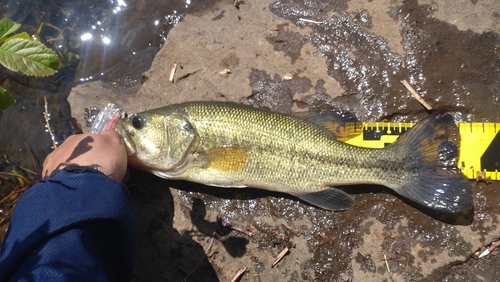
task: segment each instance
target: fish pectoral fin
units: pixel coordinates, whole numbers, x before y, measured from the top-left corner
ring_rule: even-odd
[[[317,192],[305,194],[293,194],[298,198],[321,208],[327,210],[337,211],[350,209],[354,204],[354,199],[350,195],[343,191],[333,187],[331,187],[324,190]]]
[[[204,152],[203,154],[206,159],[206,168],[225,172],[236,171],[240,171],[248,164],[249,158],[249,153],[248,149],[243,147],[237,146],[233,146],[229,147],[222,147],[210,149]]]

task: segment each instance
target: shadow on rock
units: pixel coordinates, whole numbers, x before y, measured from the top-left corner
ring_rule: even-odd
[[[128,184],[131,193],[138,236],[138,245],[137,258],[132,281],[219,281],[216,274],[201,245],[192,239],[192,235],[188,232],[181,234],[173,227],[174,205],[171,193],[164,181],[150,174],[134,170],[132,179]]]
[[[246,247],[249,242],[247,238],[231,236],[227,238],[223,237],[227,235],[233,230],[228,226],[224,226],[220,217],[216,222],[212,222],[205,220],[206,213],[206,209],[205,204],[203,200],[195,198],[193,201],[192,210],[190,214],[192,222],[198,229],[202,233],[209,236],[214,236],[219,239],[229,254],[234,257],[242,257],[246,252]]]
[[[346,192],[352,195],[357,194],[384,193],[388,193],[393,195],[398,198],[403,202],[408,205],[418,210],[424,214],[442,222],[454,225],[463,225],[465,226],[471,224],[474,218],[474,208],[464,212],[450,213],[441,212],[422,206],[417,203],[403,197],[399,195],[395,192],[390,189],[383,186],[371,185],[352,185],[354,186],[344,187]]]

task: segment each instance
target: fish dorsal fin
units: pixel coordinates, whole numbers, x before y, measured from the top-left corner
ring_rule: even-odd
[[[203,153],[206,159],[206,167],[210,169],[227,172],[234,171],[241,171],[247,164],[249,160],[249,153],[248,149],[240,146],[230,146],[226,147],[222,147],[214,148],[208,150]]]
[[[344,141],[362,134],[362,123],[357,121],[355,117],[350,114],[340,113],[336,111],[313,111],[311,112],[296,112],[291,114],[298,117],[299,117],[317,125],[325,129],[329,132],[333,134],[336,139],[340,141]]]

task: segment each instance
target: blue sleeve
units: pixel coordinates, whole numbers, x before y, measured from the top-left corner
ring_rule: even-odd
[[[129,193],[124,185],[90,168],[82,167],[71,167],[59,172],[50,178],[42,180],[26,191],[15,207],[8,230],[0,250],[0,281],[127,281],[131,279],[136,250],[136,236]]]

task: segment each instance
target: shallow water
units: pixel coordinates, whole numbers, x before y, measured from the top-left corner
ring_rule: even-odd
[[[195,4],[190,1],[170,1],[159,4],[154,1],[1,1],[2,15],[22,24],[22,31],[26,31],[30,34],[38,34],[40,39],[59,54],[64,66],[60,71],[51,77],[37,78],[11,72],[3,67],[0,70],[0,83],[18,101],[7,110],[0,111],[0,154],[5,155],[8,160],[32,171],[39,172],[41,163],[47,154],[52,151],[52,141],[45,127],[44,112],[44,96],[47,97],[50,120],[56,142],[60,143],[68,136],[80,131],[73,121],[66,98],[74,84],[97,79],[102,80],[119,92],[128,92],[136,89],[140,86],[143,72],[148,69],[156,53],[165,41],[169,30],[178,23],[185,13],[210,7],[209,3]],[[9,166],[2,157],[0,161],[0,170],[9,170]],[[27,172],[29,177],[37,180],[38,175]],[[0,187],[0,196],[5,193]]]
[[[69,136],[82,131],[75,123],[66,100],[71,89],[75,84],[92,80],[102,80],[118,93],[125,93],[137,90],[141,84],[142,73],[149,68],[154,57],[165,41],[169,30],[178,23],[187,12],[196,12],[210,7],[214,1],[210,1],[198,4],[191,1],[167,1],[160,4],[156,1],[34,1],[0,1],[1,16],[22,24],[20,31],[25,31],[39,39],[57,52],[64,67],[51,77],[28,77],[0,67],[0,83],[18,102],[0,113],[0,171],[17,172],[25,176],[32,182],[36,182],[40,177],[41,167],[45,158],[53,149],[53,142],[47,130],[43,113],[45,109],[44,96],[46,96],[48,111],[55,142],[59,144]],[[0,179],[0,199],[11,192],[19,184],[15,176],[5,179]],[[8,201],[0,205],[0,221],[7,217],[12,203]]]
[[[327,60],[329,75],[339,81],[345,92],[343,96],[334,101],[326,95],[314,97],[326,106],[335,104],[343,106],[345,110],[355,113],[360,120],[377,120],[388,119],[396,121],[415,120],[424,116],[426,112],[401,84],[401,80],[405,79],[436,109],[445,109],[455,113],[456,121],[500,121],[500,116],[492,113],[496,111],[499,105],[500,70],[499,35],[492,32],[479,34],[471,31],[462,31],[450,24],[436,19],[433,15],[434,9],[428,5],[419,5],[417,1],[405,1],[401,6],[390,11],[386,20],[401,21],[401,43],[403,55],[390,45],[386,39],[372,32],[372,18],[366,9],[361,9],[355,12],[347,12],[347,1],[336,1],[326,4],[289,0],[274,2],[269,8],[277,15],[289,20],[300,26],[308,26],[314,30],[309,40]],[[306,22],[303,18],[318,21],[321,24]]]
[[[498,224],[498,182],[488,185],[481,183],[475,185],[475,210],[473,214],[446,217],[416,206],[381,187],[353,187],[350,191],[356,199],[356,208],[343,212],[327,212],[307,205],[288,195],[248,189],[219,189],[192,184],[162,181],[152,176],[134,172],[131,188],[138,230],[142,238],[135,280],[165,280],[172,277],[183,279],[195,268],[195,277],[202,277],[207,281],[215,281],[232,260],[250,257],[252,270],[259,274],[270,269],[268,261],[277,250],[290,242],[296,244],[291,256],[299,254],[300,261],[290,263],[301,271],[278,268],[290,280],[344,280],[357,271],[375,275],[387,273],[388,269],[405,280],[463,281],[464,274],[491,268],[490,278],[495,277],[497,259],[477,261],[455,261],[433,270],[431,275],[425,274],[424,263],[431,263],[443,251],[453,257],[461,258],[470,256],[472,242],[478,240],[484,244]],[[498,112],[500,40],[498,34],[462,31],[433,17],[433,7],[406,0],[387,14],[387,20],[400,21],[401,51],[373,30],[375,20],[371,10],[348,11],[348,1],[287,1],[275,2],[268,8],[287,23],[311,27],[310,37],[285,31],[267,39],[279,52],[295,61],[305,41],[317,47],[317,55],[326,58],[328,73],[338,81],[345,92],[343,96],[334,99],[320,81],[314,81],[314,77],[301,77],[288,81],[262,70],[254,70],[248,79],[253,93],[248,102],[288,113],[294,104],[312,109],[329,109],[341,107],[362,120],[416,120],[428,114],[399,83],[405,77],[435,108],[445,108],[453,112],[457,120],[500,121]],[[0,114],[0,150],[24,166],[33,167],[32,155],[41,160],[50,151],[51,141],[44,129],[42,93],[47,93],[57,140],[62,140],[75,131],[65,99],[73,81],[103,79],[116,90],[125,92],[140,86],[142,74],[165,39],[165,34],[177,18],[172,8],[164,7],[164,14],[144,4],[131,2],[115,15],[114,11],[118,6],[107,2],[88,10],[95,11],[80,29],[83,35],[102,19],[101,28],[81,47],[87,54],[77,70],[71,67],[50,79],[30,79],[2,72],[2,86],[14,89],[20,102],[11,109]],[[256,234],[251,238],[221,229],[214,214],[244,226]],[[208,259],[204,251],[215,231],[218,235],[216,243],[221,242],[223,250]],[[187,219],[181,226],[174,218],[174,198]],[[476,238],[461,236],[460,229],[469,225],[481,235]],[[304,93],[313,88],[316,93],[296,102],[292,98],[293,93]],[[229,253],[228,260],[218,264],[217,256],[224,257],[223,252]],[[132,30],[121,27],[128,20],[136,27]],[[325,23],[319,24],[304,22],[301,17]],[[372,245],[378,251],[373,254],[367,246]],[[385,253],[388,267],[382,267]],[[155,16],[160,18],[159,26],[155,25]],[[143,39],[137,39],[137,34],[146,34]],[[180,234],[182,228],[192,230]],[[135,43],[143,49],[135,50]],[[172,191],[165,187],[180,188]],[[290,37],[291,46],[285,44]]]

